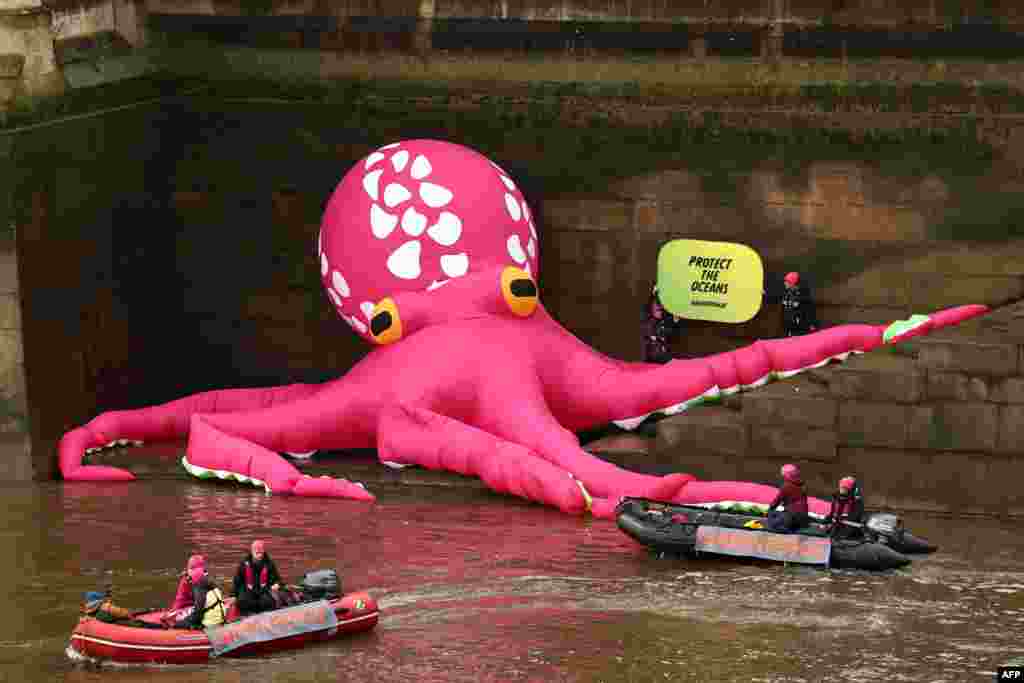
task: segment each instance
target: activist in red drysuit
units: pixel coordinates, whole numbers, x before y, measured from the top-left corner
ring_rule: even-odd
[[[768,517],[766,521],[766,527],[772,531],[785,532],[793,531],[807,524],[809,520],[807,496],[805,492],[799,469],[796,465],[788,464],[782,467],[781,472],[784,482],[778,493],[768,507]],[[780,504],[784,507],[781,511],[774,509]]]
[[[281,578],[274,562],[266,552],[263,541],[257,540],[252,543],[251,550],[240,564],[234,578],[234,590],[239,610],[243,615],[274,609],[278,605],[274,595],[280,587]]]
[[[189,572],[196,568],[205,568],[205,558],[201,555],[195,554],[190,557],[185,570],[179,582],[174,600],[170,609],[174,611],[187,609],[193,607],[192,585],[189,578]]]

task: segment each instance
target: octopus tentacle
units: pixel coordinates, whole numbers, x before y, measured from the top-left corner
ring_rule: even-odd
[[[526,447],[498,437],[488,432],[430,410],[406,404],[390,406],[382,413],[378,429],[378,457],[383,460],[417,464],[429,469],[453,471],[468,476],[478,477],[492,490],[551,505],[567,513],[579,514],[594,503],[587,500],[587,494],[565,470],[545,460]]]
[[[187,456],[183,460],[183,464],[189,473],[201,478],[230,479],[263,487],[268,493],[320,497],[330,497],[369,500],[375,499],[361,484],[327,477],[315,478],[304,475],[275,452],[244,438],[223,432],[210,424],[208,416],[194,415],[191,419]]]
[[[893,344],[958,323],[988,311],[986,306],[970,305],[949,309],[927,316],[917,316],[887,325],[841,325],[799,337],[762,340],[741,349],[694,360],[675,360],[663,366],[638,364],[604,364],[590,371],[600,377],[598,385],[575,399],[587,403],[588,412],[602,416],[624,428],[632,429],[651,413],[675,414],[720,395],[755,388],[775,379],[784,379],[835,360],[843,361],[852,353],[867,353],[884,344]]]
[[[598,497],[616,500],[623,496],[635,496],[669,500],[694,477],[687,474],[673,474],[663,477],[629,471],[597,457],[581,448],[576,435],[558,423],[546,409],[543,401],[525,402],[516,415],[516,424],[512,427],[519,430],[514,438],[546,461],[571,474],[587,488],[589,492]],[[529,430],[522,430],[523,424],[529,424]]]
[[[156,406],[133,410],[111,411],[101,414],[85,425],[68,432],[61,440],[58,448],[60,469],[64,479],[71,481],[128,481],[136,477],[122,468],[82,464],[82,458],[87,449],[98,448],[120,440],[162,442],[184,439],[188,434],[191,416],[198,413],[218,413],[251,410],[293,401],[315,395],[326,385],[315,384],[294,384],[285,386],[251,389],[233,389],[204,392]]]

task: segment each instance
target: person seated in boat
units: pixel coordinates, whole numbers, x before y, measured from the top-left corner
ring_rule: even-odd
[[[824,521],[834,537],[851,538],[863,535],[859,526],[863,523],[864,511],[863,497],[855,478],[851,476],[845,476],[839,480],[837,492],[833,494],[829,512]]]
[[[241,562],[234,578],[234,591],[240,613],[244,615],[274,609],[283,601],[283,594],[279,593],[281,585],[281,578],[275,563],[266,551],[264,542],[256,539],[251,546],[251,551]]]
[[[781,469],[783,484],[774,500],[768,506],[768,514],[765,525],[767,529],[778,532],[791,532],[807,524],[809,520],[807,496],[805,492],[799,469],[796,465],[786,464]],[[781,504],[782,510],[776,510]]]
[[[172,628],[183,629],[201,629],[206,627],[223,625],[226,621],[227,611],[225,607],[222,592],[210,580],[205,567],[194,567],[188,574],[192,590],[193,608],[186,617],[174,623]]]
[[[148,628],[162,628],[159,624],[145,622],[135,619],[137,613],[133,611],[114,604],[108,591],[91,591],[86,593],[84,603],[81,610],[84,615],[89,616],[106,623]]]
[[[170,620],[176,621],[185,618],[192,609],[193,605],[193,594],[191,580],[188,573],[196,567],[205,568],[205,557],[194,553],[188,560],[185,569],[182,573],[172,605],[165,617]]]

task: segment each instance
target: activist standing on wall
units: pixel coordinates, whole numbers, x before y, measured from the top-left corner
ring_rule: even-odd
[[[816,315],[814,303],[808,285],[800,283],[800,274],[796,272],[788,272],[784,278],[784,290],[781,298],[784,332],[787,337],[799,336],[813,332],[820,328]]]
[[[669,313],[664,307],[658,295],[658,289],[655,284],[644,309],[643,336],[643,362],[663,364],[669,362],[672,358],[670,343],[671,338],[678,334],[682,325],[682,319],[675,315]]]

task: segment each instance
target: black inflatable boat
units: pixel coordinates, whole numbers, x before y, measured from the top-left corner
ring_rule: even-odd
[[[622,531],[641,544],[662,552],[691,555],[709,553],[842,568],[883,570],[901,567],[912,562],[907,554],[933,552],[936,547],[904,530],[900,519],[896,515],[876,513],[868,515],[865,524],[854,529],[855,538],[832,538],[824,526],[814,522],[792,533],[778,533],[762,528],[765,518],[762,512],[746,506],[701,506],[679,505],[638,498],[624,498],[616,509],[617,524]]]

